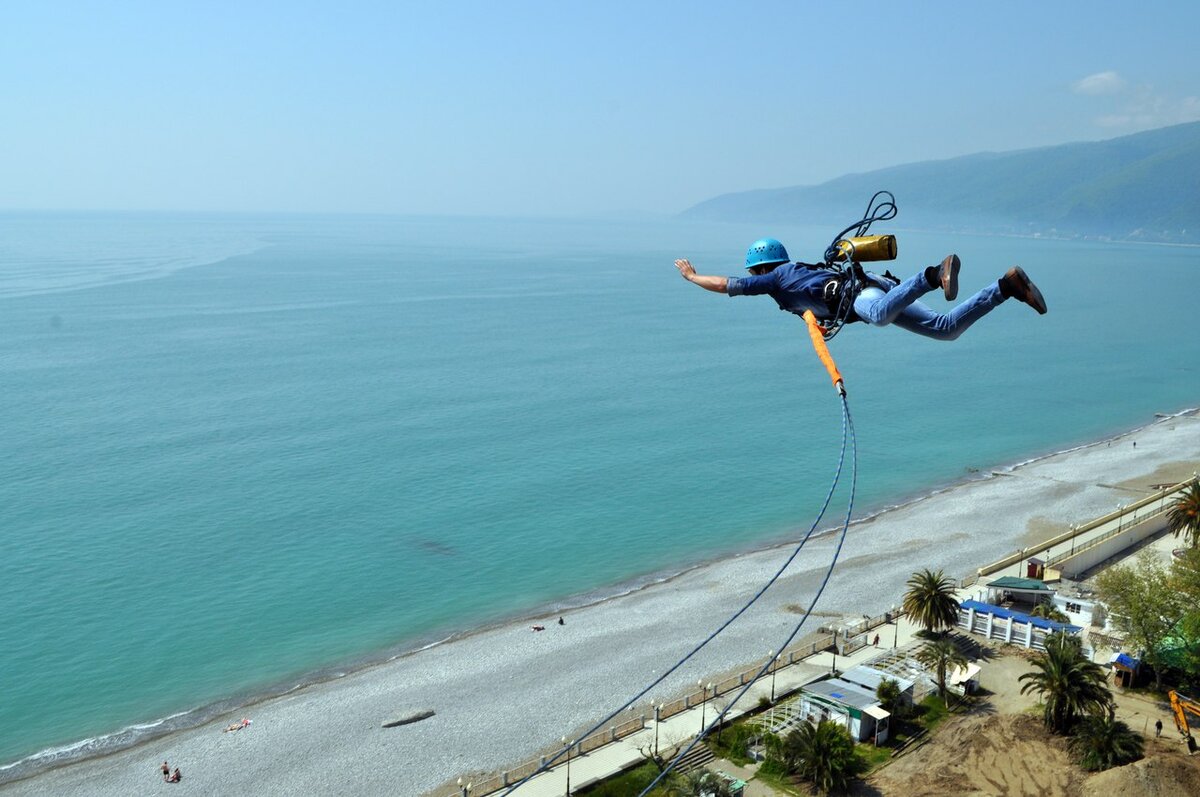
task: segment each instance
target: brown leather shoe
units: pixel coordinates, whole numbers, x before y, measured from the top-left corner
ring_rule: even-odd
[[[1042,294],[1035,284],[1031,281],[1023,269],[1018,266],[1013,266],[999,281],[1001,292],[1006,297],[1015,298],[1033,307],[1040,314],[1044,314],[1048,311]]]
[[[955,254],[949,254],[942,262],[939,267],[938,276],[946,300],[951,301],[957,297],[958,291],[958,273],[961,265],[959,257]]]

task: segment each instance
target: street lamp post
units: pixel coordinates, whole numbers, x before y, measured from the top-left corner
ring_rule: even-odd
[[[654,710],[655,723],[654,754],[657,758],[659,751],[659,727],[661,720],[661,710],[663,703],[655,704],[652,701],[652,706]]]
[[[894,634],[893,649],[896,649],[898,645],[898,633],[899,621],[895,606],[893,605],[891,609],[891,614],[894,627]]]
[[[568,743],[567,737],[563,736],[561,741],[567,749],[566,770],[566,788],[565,793],[566,797],[570,797],[570,773],[571,751],[571,747],[574,743],[574,740]]]
[[[705,713],[706,709],[707,691],[702,680],[698,680],[697,683],[702,692],[702,719],[700,725],[701,733],[706,725],[706,715]]]
[[[771,695],[770,700],[772,704],[775,702],[775,680],[777,668],[777,661],[775,657],[775,653],[773,650],[769,650],[768,655],[770,659],[770,664],[772,677],[771,684]]]
[[[468,797],[470,791],[473,787],[473,784],[469,782],[464,785],[462,776],[457,779],[457,784],[460,790],[460,797]]]

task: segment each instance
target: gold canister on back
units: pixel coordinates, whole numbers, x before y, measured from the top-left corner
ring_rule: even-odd
[[[898,250],[896,238],[892,235],[876,235],[870,236],[854,237],[837,242],[837,249],[845,256],[859,262],[885,261],[896,259]]]

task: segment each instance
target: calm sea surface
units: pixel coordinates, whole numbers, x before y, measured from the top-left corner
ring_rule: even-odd
[[[596,222],[407,218],[0,214],[0,674],[0,782],[47,760],[86,754],[218,711],[223,704],[540,607],[566,605],[624,582],[783,538],[810,520],[824,493],[840,439],[840,407],[798,321],[764,298],[727,299],[683,283],[670,263],[688,255],[703,273],[737,274],[745,246],[765,233],[781,237],[796,259],[817,259],[835,230],[701,225],[678,221]],[[1018,262],[1042,285],[1052,312],[1043,318],[1010,301],[953,344],[931,342],[895,329],[848,328],[832,344],[848,383],[860,444],[859,504],[864,513],[963,478],[968,472],[1060,450],[1200,403],[1200,339],[1194,299],[1200,252],[1184,248],[900,233],[899,273],[960,253],[964,297]]]

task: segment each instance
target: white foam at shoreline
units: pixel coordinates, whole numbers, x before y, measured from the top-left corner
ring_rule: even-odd
[[[163,757],[179,762],[191,781],[267,794],[344,790],[349,782],[361,794],[419,793],[461,774],[492,770],[515,764],[619,705],[706,634],[779,566],[782,545],[700,565],[563,612],[568,625],[532,635],[525,618],[437,641],[378,665],[268,700],[254,707],[255,729],[233,744],[218,731],[223,720],[1,787],[6,793],[123,794],[140,792]],[[1012,477],[980,476],[857,520],[821,611],[835,609],[850,614],[878,613],[897,601],[907,574],[924,565],[964,573],[1015,549],[1032,522],[1068,525],[1111,510],[1122,494],[1106,484],[1148,477],[1165,463],[1200,459],[1200,425],[1191,409],[1099,441],[996,470]],[[809,549],[752,611],[653,696],[659,700],[710,673],[724,671],[760,659],[796,623],[786,604],[806,604],[834,541],[827,537],[809,542]],[[401,707],[419,704],[437,708],[438,716],[400,733],[379,733],[378,721]],[[1101,446],[1137,433],[1137,448]]]

